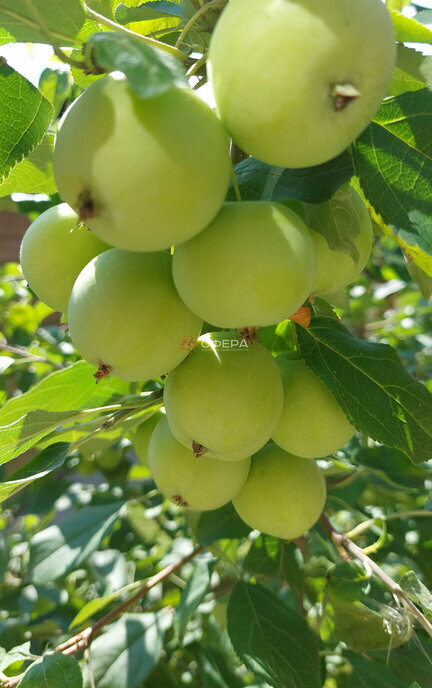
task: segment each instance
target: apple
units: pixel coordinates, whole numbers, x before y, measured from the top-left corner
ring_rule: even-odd
[[[207,456],[195,457],[192,451],[184,446],[175,439],[171,432],[166,417],[157,424],[152,435],[148,452],[148,465],[154,480],[156,484],[163,494],[178,505],[201,511],[216,509],[228,502],[236,495],[245,483],[250,467],[250,457],[235,462],[227,463]]]
[[[205,227],[217,213],[226,195],[231,171],[228,138],[220,122],[207,104],[188,88],[173,88],[154,98],[140,99],[131,89],[125,76],[118,71],[92,84],[69,108],[60,122],[54,152],[54,173],[60,194],[88,224],[96,235],[116,247],[138,251],[158,251],[187,240]]]
[[[187,308],[178,296],[172,280],[171,257],[168,253],[139,253],[113,248],[96,257],[81,271],[72,289],[68,310],[68,320],[71,337],[76,348],[83,357],[98,368],[97,378],[110,373],[131,381],[145,380],[165,374],[177,366],[189,354],[185,341],[198,337],[202,326],[202,321]]]
[[[367,208],[358,193],[350,185],[343,185],[329,201],[321,204],[304,204],[306,222],[311,231],[315,246],[317,258],[317,270],[313,292],[317,295],[327,297],[341,290],[351,283],[361,272],[367,263],[372,249],[373,235],[372,222]]]
[[[326,497],[326,484],[322,473],[313,459],[306,459],[289,454],[275,444],[271,442],[253,456],[249,475],[243,487],[232,501],[237,512],[244,522],[251,527],[272,536],[290,540],[299,537],[314,525],[323,510]]]
[[[288,355],[282,354],[275,358],[281,374],[284,390],[284,403],[281,417],[272,434],[272,439],[283,449],[300,457],[315,458],[327,456],[344,446],[352,437],[355,430],[334,398],[319,377],[315,375],[303,360],[294,360]]]
[[[227,5],[217,23],[211,39],[207,64],[209,77],[220,117],[236,144],[249,154],[268,164],[282,167],[299,168],[321,164],[340,154],[362,131],[373,118],[388,90],[395,66],[396,54],[395,34],[390,14],[381,0],[234,0]]]
[[[31,288],[42,301],[55,310],[66,312],[73,285],[79,273],[92,258],[111,247],[90,232],[81,222],[77,215],[65,202],[47,209],[30,225],[25,234],[20,249],[20,261],[24,276]]]
[[[160,410],[159,410],[139,424],[133,435],[133,441],[135,452],[140,462],[144,465],[148,466],[148,450],[152,434],[154,429],[161,419],[165,417],[165,414]]]
[[[203,335],[199,339],[195,348],[187,358],[168,375],[164,391],[164,401],[168,422],[173,434],[179,442],[196,453],[226,461],[236,461],[254,453],[268,441],[281,415],[283,400],[283,388],[278,368],[270,352],[258,342],[248,344],[237,332],[223,331]]]
[[[273,325],[288,317],[298,309],[308,297],[315,283],[316,260],[314,245],[309,230],[297,214],[279,203],[264,201],[226,202],[213,222],[200,234],[174,250],[173,271],[175,284],[182,299],[192,311],[214,326],[225,328],[238,328]]]

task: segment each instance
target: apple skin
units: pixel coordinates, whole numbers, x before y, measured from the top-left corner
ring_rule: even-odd
[[[310,232],[299,216],[288,208],[278,203],[265,201],[226,202],[217,216],[205,230],[191,240],[175,249],[173,261],[173,274],[176,287],[182,299],[192,311],[211,324],[223,328],[237,328],[273,325],[290,316],[300,307],[310,294],[315,283],[316,265],[315,249]]]
[[[165,416],[165,415],[160,409],[149,418],[138,425],[133,435],[133,441],[135,452],[141,464],[148,466],[148,449],[153,431],[156,426]]]
[[[113,374],[130,381],[144,380],[165,374],[177,366],[189,354],[183,340],[199,336],[203,324],[181,301],[172,282],[171,257],[168,253],[139,253],[113,248],[96,257],[80,273],[73,287],[68,308],[68,322],[73,343],[83,357],[98,368],[102,364],[108,366]]]
[[[20,260],[24,276],[31,288],[42,301],[55,310],[62,312],[66,312],[73,285],[79,273],[92,258],[111,247],[93,234],[81,223],[77,215],[65,202],[43,212],[28,228],[21,243]]]
[[[289,540],[299,537],[314,525],[323,510],[326,498],[326,485],[323,475],[313,459],[306,459],[289,454],[275,444],[271,442],[253,456],[249,475],[243,487],[232,501],[237,512],[244,522],[251,527],[269,535]]]
[[[237,494],[244,484],[248,476],[250,465],[250,457],[230,463],[220,461],[207,456],[196,458],[190,449],[185,447],[175,439],[170,430],[166,417],[158,423],[153,433],[148,450],[148,465],[154,480],[158,487],[165,496],[181,506],[186,506],[193,510],[202,511],[216,509],[227,503]]]
[[[315,285],[313,291],[315,295],[327,297],[341,290],[351,283],[363,270],[369,258],[372,249],[373,237],[372,222],[367,208],[360,196],[350,185],[343,185],[329,201],[318,205],[304,204],[306,222],[311,232],[315,246],[317,258],[317,269]],[[346,251],[336,250],[330,247],[328,240],[315,228],[323,227],[327,237],[336,236],[342,226],[341,240],[348,239],[353,245],[346,245]]]
[[[235,0],[227,5],[218,21],[211,39],[207,64],[218,112],[226,128],[237,145],[249,154],[268,164],[282,167],[299,168],[321,164],[337,156],[359,135],[372,119],[386,94],[392,78],[396,57],[395,33],[389,12],[380,0]],[[334,97],[335,84],[351,84],[361,95],[344,102]]]
[[[281,415],[283,400],[283,389],[279,371],[274,359],[267,349],[258,342],[248,345],[237,332],[217,332],[200,336],[196,347],[184,362],[169,374],[164,389],[164,403],[170,428],[176,439],[191,450],[193,441],[207,449],[205,456],[228,461],[236,461],[250,455],[262,447],[269,439]],[[224,342],[230,343],[225,349]]]
[[[286,451],[301,457],[312,458],[324,457],[336,451],[346,444],[352,437],[355,430],[330,392],[319,378],[312,371],[303,360],[294,360],[286,354],[281,354],[275,359],[280,371],[284,388],[284,404],[281,417],[272,435],[273,441]]]
[[[116,72],[93,83],[69,108],[60,122],[54,153],[54,173],[60,194],[87,222],[96,235],[116,247],[138,251],[159,251],[187,240],[205,227],[217,213],[226,195],[231,171],[228,138],[220,122],[210,108],[191,89],[173,88],[155,98],[143,99],[136,97],[122,73]]]

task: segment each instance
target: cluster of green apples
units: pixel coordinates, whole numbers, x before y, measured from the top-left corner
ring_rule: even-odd
[[[229,154],[230,137],[246,151],[272,164],[295,167],[321,163],[340,152],[369,121],[385,93],[394,56],[394,39],[384,5],[378,0],[232,0],[221,15],[211,43],[209,60],[218,116],[191,89],[175,87],[149,100],[136,97],[123,73],[113,73],[93,83],[70,107],[59,124],[54,153],[54,174],[64,202],[40,215],[26,232],[21,249],[22,271],[36,295],[53,308],[66,313],[73,345],[95,368],[97,381],[111,373],[132,382],[167,376],[164,392],[165,413],[141,424],[134,439],[137,453],[147,463],[160,491],[179,505],[195,510],[215,509],[232,500],[241,518],[252,527],[289,540],[299,536],[317,522],[326,498],[325,480],[315,460],[335,452],[351,438],[355,430],[322,381],[295,355],[274,356],[258,340],[257,329],[290,318],[311,296],[328,296],[346,286],[363,270],[372,248],[372,227],[368,210],[356,191],[346,184],[327,202],[317,206],[267,201],[225,202],[232,169]],[[274,98],[272,78],[251,90],[243,70],[254,70],[255,60],[273,60],[278,52],[278,77],[296,82]],[[302,33],[317,40],[312,47],[305,43],[295,65],[288,61],[287,45]],[[383,68],[370,74],[360,66],[366,51],[383,61]],[[367,18],[375,20],[361,40],[354,41],[356,23],[365,29]],[[265,102],[266,117],[261,119],[254,108]],[[281,29],[290,33],[278,44]],[[340,251],[340,237],[350,237]]]

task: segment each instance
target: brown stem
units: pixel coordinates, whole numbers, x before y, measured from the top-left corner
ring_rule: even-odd
[[[29,361],[45,363],[50,365],[59,370],[64,369],[64,366],[51,361],[44,357],[35,355],[30,353],[24,349],[19,347],[15,347],[0,343],[0,349],[6,351],[13,353],[17,355],[22,356],[29,360]]]
[[[320,521],[323,527],[329,535],[340,553],[345,551],[345,556],[340,555],[346,561],[355,557],[366,565],[384,584],[393,594],[401,600],[403,604],[412,614],[418,621],[431,638],[432,636],[432,625],[419,609],[409,598],[399,585],[360,548],[350,539],[335,529],[326,515],[322,514]]]
[[[147,582],[133,595],[117,606],[92,625],[55,648],[55,651],[70,656],[78,654],[88,648],[95,637],[99,635],[104,627],[118,618],[129,608],[142,599],[151,588],[162,582],[204,550],[204,546],[197,546],[190,554],[184,557],[178,562],[168,566],[147,580]],[[24,674],[12,677],[5,682],[1,683],[2,688],[14,688],[21,680]]]

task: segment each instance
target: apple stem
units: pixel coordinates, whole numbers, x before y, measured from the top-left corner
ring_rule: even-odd
[[[334,100],[334,107],[336,111],[341,111],[345,109],[352,101],[358,98],[361,94],[352,84],[348,82],[336,84],[332,84],[331,95]]]

